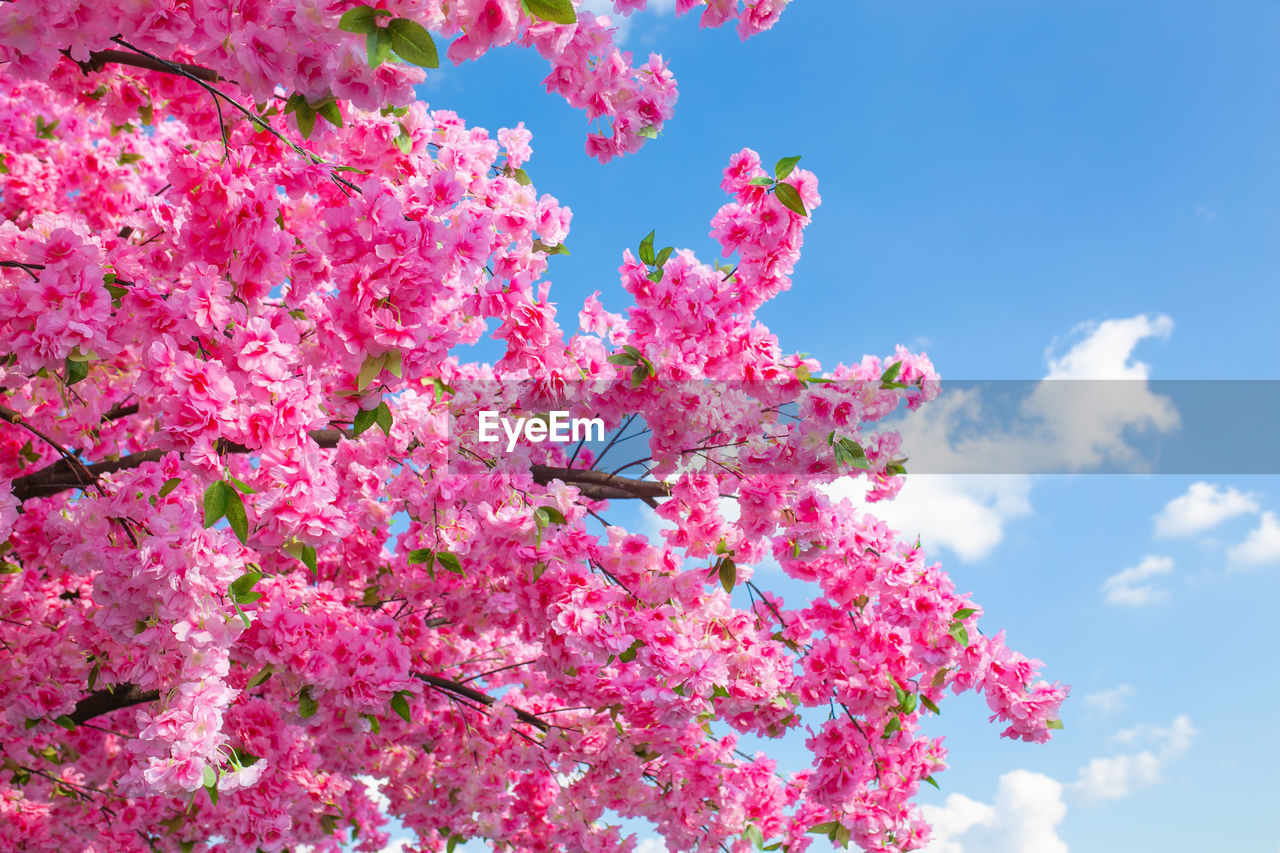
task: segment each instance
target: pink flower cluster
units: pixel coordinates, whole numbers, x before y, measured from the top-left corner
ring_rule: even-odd
[[[837,479],[863,477],[873,498],[890,499],[902,483],[902,441],[876,422],[940,392],[929,358],[903,350],[830,368],[783,350],[755,312],[790,285],[806,226],[821,202],[814,175],[740,151],[723,172],[728,201],[710,220],[725,264],[646,244],[623,254],[619,282],[633,304],[611,312],[595,293],[566,331],[547,280],[573,213],[528,181],[531,135],[522,125],[490,132],[408,99],[417,74],[395,64],[369,69],[362,42],[336,24],[357,3],[287,0],[231,6],[210,0],[114,4],[0,3],[0,649],[0,848],[39,851],[383,849],[388,815],[415,831],[424,851],[478,836],[519,851],[628,849],[611,813],[651,820],[674,850],[747,850],[757,838],[805,850],[814,826],[868,849],[919,849],[929,834],[913,803],[920,784],[945,770],[946,750],[921,724],[948,692],[981,691],[1009,738],[1046,740],[1068,690],[1037,679],[1038,665],[977,628],[982,614],[920,550],[829,492]],[[600,160],[634,150],[669,118],[676,88],[659,58],[635,68],[594,16],[563,25],[533,18],[515,0],[395,0],[377,8],[453,38],[447,55],[458,62],[505,43],[535,47],[554,65],[548,83],[602,124],[588,146]],[[616,428],[636,421],[648,428],[644,480],[613,469],[608,450],[537,444],[504,455],[477,438],[479,412],[533,415],[555,403]],[[117,35],[168,60],[203,65],[267,130],[185,78],[118,62],[81,69]],[[305,140],[280,114],[289,93],[338,98],[341,124]],[[784,3],[678,2],[747,35],[772,25]],[[808,744],[812,768],[782,779],[768,755],[739,752],[739,736],[791,736]],[[665,530],[649,537],[608,524],[611,501],[650,499]],[[754,570],[767,559],[818,590],[811,601],[786,603]],[[464,360],[486,332],[505,346],[493,365]],[[804,714],[840,708],[820,726]]]

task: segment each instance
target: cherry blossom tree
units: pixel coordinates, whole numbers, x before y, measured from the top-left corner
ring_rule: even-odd
[[[478,837],[519,852],[630,850],[618,816],[650,820],[672,850],[803,850],[817,836],[868,849],[915,850],[929,837],[912,799],[945,768],[942,742],[920,730],[948,693],[982,692],[1008,737],[1045,741],[1067,689],[1036,680],[1037,665],[976,628],[982,611],[912,544],[828,491],[838,477],[865,477],[872,501],[894,496],[907,464],[897,435],[873,426],[897,407],[922,405],[940,390],[928,358],[905,351],[830,368],[782,350],[754,312],[789,286],[807,222],[820,204],[817,179],[790,156],[769,165],[749,149],[730,158],[711,228],[726,261],[708,263],[647,238],[623,253],[619,279],[633,304],[612,313],[593,295],[567,330],[549,294],[549,272],[566,243],[572,212],[530,181],[531,137],[522,125],[491,133],[415,99],[413,86],[443,59],[460,63],[506,45],[535,48],[551,66],[544,85],[587,113],[587,154],[604,162],[649,144],[672,114],[676,81],[659,55],[639,63],[614,45],[610,23],[561,0],[261,0],[10,0],[0,5],[0,751],[0,848],[25,851],[381,850],[389,815],[414,832],[423,851]],[[532,423],[554,409],[646,435],[646,457],[619,470],[599,443],[485,442],[481,412]],[[678,0],[675,10],[750,36],[774,25],[784,0]],[[767,754],[740,749],[739,738],[792,735],[808,746],[811,769],[783,777]],[[611,505],[648,502],[668,529],[647,537],[609,523]],[[753,572],[768,559],[814,591],[809,601],[786,602]],[[503,344],[495,364],[466,363],[458,353],[488,333]],[[618,15],[643,9],[646,0],[614,0]]]

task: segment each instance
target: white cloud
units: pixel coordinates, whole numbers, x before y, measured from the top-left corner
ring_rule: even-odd
[[[1082,698],[1086,705],[1099,714],[1107,715],[1119,712],[1125,708],[1128,700],[1136,692],[1129,684],[1120,684],[1113,688],[1086,695]]]
[[[1142,582],[1152,578],[1170,573],[1175,565],[1171,557],[1148,555],[1136,566],[1128,568],[1106,579],[1103,585],[1106,603],[1114,605],[1135,606],[1143,606],[1167,598],[1167,591],[1152,584]]]
[[[1047,352],[1048,375],[1015,404],[1013,421],[994,427],[990,404],[977,389],[952,390],[923,408],[883,424],[902,433],[902,446],[911,457],[907,469],[929,473],[910,475],[897,499],[867,508],[909,538],[919,532],[926,547],[943,546],[965,562],[983,559],[1002,542],[1007,522],[1031,513],[1029,473],[1085,470],[1108,462],[1138,468],[1138,458],[1126,439],[1126,431],[1168,431],[1178,424],[1178,414],[1168,398],[1151,393],[1146,383],[1151,368],[1132,357],[1136,345],[1146,338],[1168,336],[1174,324],[1167,316],[1139,316],[1078,327],[1083,337],[1059,358]],[[834,486],[831,493],[861,502],[865,490],[843,482]],[[1125,379],[1124,383],[1055,381]]]
[[[663,840],[655,838],[645,838],[640,841],[636,848],[635,853],[667,853],[667,848]]]
[[[1129,318],[1087,323],[1077,327],[1072,333],[1088,333],[1085,337],[1060,358],[1052,357],[1052,346],[1046,354],[1050,369],[1048,379],[1085,379],[1098,380],[1121,379],[1141,380],[1149,378],[1150,369],[1147,364],[1140,362],[1129,363],[1133,350],[1140,341],[1150,337],[1167,338],[1173,330],[1173,320],[1164,314],[1152,319],[1143,314]]]
[[[945,547],[966,563],[985,558],[1003,540],[1005,524],[1011,519],[1029,514],[1032,510],[1028,498],[1030,479],[1022,475],[910,475],[896,499],[874,504],[865,504],[865,481],[846,478],[832,485],[829,491],[833,497],[849,497],[911,541],[918,534],[926,548]]]
[[[1048,776],[1024,770],[1016,770],[1001,775],[992,805],[983,804],[958,794],[949,795],[944,806],[922,806],[922,813],[934,828],[933,840],[924,850],[928,853],[1068,853],[1068,845],[1058,836],[1056,828],[1066,815],[1067,807],[1062,798],[1063,785]]]
[[[1149,744],[1150,748],[1113,756],[1096,758],[1080,769],[1078,779],[1072,786],[1073,791],[1090,801],[1117,799],[1129,795],[1135,788],[1159,783],[1165,765],[1188,751],[1196,732],[1189,718],[1181,714],[1167,727],[1143,725],[1117,733],[1112,739],[1123,745]]]
[[[1258,512],[1259,508],[1255,495],[1243,493],[1232,487],[1215,486],[1206,482],[1196,482],[1190,486],[1186,493],[1170,501],[1155,518],[1154,535],[1161,538],[1188,536],[1210,529],[1235,516]]]
[[[1280,562],[1280,520],[1273,511],[1267,511],[1262,514],[1259,526],[1251,531],[1243,542],[1228,549],[1228,558],[1231,563],[1240,566],[1252,566]]]

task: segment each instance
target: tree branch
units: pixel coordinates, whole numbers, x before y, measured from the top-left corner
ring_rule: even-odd
[[[78,725],[83,724],[92,719],[124,708],[156,701],[159,697],[158,690],[144,691],[132,684],[121,684],[112,689],[96,690],[79,701],[69,718]],[[415,677],[437,690],[489,707],[498,702],[494,697],[461,683],[438,676],[420,673],[410,673]],[[519,709],[514,709],[519,720],[543,731],[548,731],[552,725],[533,714]]]
[[[103,689],[91,693],[79,701],[74,710],[69,716],[72,721],[78,725],[82,724],[93,718],[127,707],[156,701],[159,697],[158,691],[142,691],[136,685],[122,684],[113,689]]]
[[[492,706],[497,701],[494,697],[454,681],[437,676],[419,673],[410,673],[415,677],[438,690],[458,696],[486,706]],[[519,709],[513,709],[518,719],[545,732],[551,728],[550,724],[538,717],[526,711]]]
[[[33,473],[13,479],[12,490],[20,503],[32,498],[53,496],[69,489],[83,488],[104,474],[135,468],[147,462],[158,461],[166,452],[153,449],[90,465],[74,467],[64,458]],[[656,507],[656,499],[670,496],[669,486],[662,482],[621,477],[600,471],[535,465],[530,468],[535,482],[545,485],[557,479],[578,487],[584,496],[593,500],[620,499],[640,499]],[[321,448],[334,448],[346,434],[337,429],[312,431],[311,437]],[[247,447],[226,443],[222,449],[227,452],[249,453]],[[89,478],[88,483],[83,479],[86,474]]]
[[[203,66],[174,62],[164,62],[147,56],[124,51],[111,49],[91,53],[88,62],[76,62],[84,74],[101,71],[108,64],[125,65],[158,72],[193,77],[209,82],[220,82],[224,80],[216,72]],[[175,67],[181,70],[181,74],[175,71]]]

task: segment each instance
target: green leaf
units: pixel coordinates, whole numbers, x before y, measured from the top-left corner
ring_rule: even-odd
[[[300,95],[293,109],[297,129],[304,139],[309,139],[314,129],[317,113]]]
[[[963,646],[967,647],[969,640],[966,628],[960,622],[955,622],[949,627],[948,634]]]
[[[663,267],[670,257],[674,250],[674,247],[664,247],[657,255],[655,262],[655,265],[659,267]]]
[[[450,385],[444,382],[441,378],[435,377],[432,381],[434,389],[434,397],[437,402],[441,401],[445,393],[452,395],[456,393],[455,389]]]
[[[609,356],[606,360],[610,363],[621,366],[634,366],[638,361],[637,357],[627,353]]]
[[[800,195],[793,185],[782,183],[778,183],[774,191],[776,196],[783,205],[792,211],[802,216],[808,215]]]
[[[181,479],[176,477],[165,481],[158,493],[158,498],[164,498],[174,491],[181,483]]]
[[[334,99],[330,97],[323,102],[315,109],[317,113],[331,124],[339,128],[343,128],[343,118],[339,107]]]
[[[339,22],[339,29],[349,33],[368,34],[376,29],[376,20],[378,13],[373,7],[365,5],[353,8],[344,13]]]
[[[357,382],[357,390],[362,391],[380,375],[387,362],[387,353],[378,356],[368,355],[364,361],[358,373]]]
[[[226,515],[232,489],[224,482],[220,480],[214,482],[206,489],[203,500],[204,516],[204,528],[209,528]]]
[[[257,491],[241,480],[228,474],[227,481],[237,489],[241,494],[256,494]]]
[[[750,179],[749,184],[755,186],[772,186],[774,182],[773,178],[762,176],[761,176]]]
[[[318,562],[316,549],[312,546],[308,545],[304,545],[301,552],[301,560],[313,574],[317,572],[317,568]]]
[[[217,773],[214,767],[206,765],[203,770],[202,785],[207,788],[216,786],[217,780]]]
[[[881,739],[889,739],[893,733],[901,730],[901,722],[899,717],[895,716],[894,715],[886,725]]]
[[[298,713],[303,718],[308,718],[315,715],[318,710],[319,704],[317,700],[313,698],[310,692],[310,686],[303,688],[299,695],[298,702]]]
[[[392,50],[402,58],[412,64],[426,68],[439,68],[438,51],[430,34],[421,24],[407,18],[396,18],[390,22],[386,29],[390,39]]]
[[[775,166],[774,175],[775,179],[780,182],[790,175],[802,157],[798,155],[780,159]]]
[[[393,417],[388,405],[384,400],[374,411],[374,415],[377,425],[381,428],[385,435],[389,436],[393,421]]]
[[[573,24],[577,22],[577,15],[570,0],[524,0],[524,6],[531,15],[539,19],[560,24]]]
[[[117,163],[120,165],[130,165],[134,163],[139,162],[144,159],[142,154],[134,152],[121,152],[117,159]]]
[[[1060,730],[1064,729],[1064,725],[1061,720],[1058,720],[1049,720],[1046,725],[1048,729],[1053,730]]]
[[[227,496],[226,515],[229,525],[242,544],[247,544],[248,524],[246,510],[240,494],[228,485],[225,489]]]
[[[900,371],[902,366],[902,361],[892,363],[889,367],[885,369],[881,377],[882,387],[894,382]]]
[[[101,666],[99,663],[95,663],[88,674],[87,681],[87,689],[92,692],[95,688],[101,671]]]
[[[720,582],[725,591],[731,594],[736,584],[736,563],[730,557],[723,557],[720,561],[718,567],[718,574]]]
[[[526,171],[522,168],[518,168],[512,172],[511,176],[520,186],[529,186],[532,184],[532,180]]]
[[[9,174],[10,170],[6,164],[8,154],[0,153],[0,174]]]
[[[376,409],[368,410],[361,409],[355,415],[353,421],[353,435],[358,436],[373,426],[376,420]]]
[[[363,714],[361,715],[370,725],[370,729],[371,733],[376,735],[380,733],[380,722],[378,718],[371,714]]]
[[[558,508],[551,506],[544,506],[539,508],[538,512],[544,514],[548,523],[553,523],[561,525],[567,524],[567,519]]]
[[[434,561],[434,552],[430,549],[421,548],[423,549],[415,549],[410,551],[407,556],[407,563],[412,564],[418,564],[427,563],[429,568]]]
[[[654,247],[655,231],[651,231],[641,242],[639,246],[639,260],[648,266],[654,266],[656,261]]]
[[[409,154],[412,150],[412,138],[407,129],[401,122],[400,124],[400,132],[393,140],[396,145],[403,154]]]
[[[638,136],[650,139],[656,139],[658,136],[658,131],[656,127],[652,125],[646,125],[636,132]]]
[[[256,584],[260,581],[263,576],[262,572],[254,571],[250,571],[243,574],[230,584],[228,591],[233,599],[238,599],[251,592]]]
[[[405,691],[399,691],[393,695],[390,703],[391,707],[406,723],[411,722],[411,716],[407,698],[409,694]]]
[[[953,619],[959,621],[967,619],[978,611],[974,608],[963,608],[956,611],[953,615]]]
[[[76,723],[67,715],[60,715],[53,720],[56,724],[70,731],[74,731],[76,727]]]
[[[533,250],[543,252],[549,255],[570,255],[571,253],[565,244],[549,245],[539,239],[534,241],[533,246]]]
[[[922,780],[928,783],[934,787],[940,790],[940,786],[936,780],[934,779],[932,775],[927,776]]]
[[[393,350],[387,354],[387,360],[385,365],[385,369],[397,378],[402,378],[403,374],[403,353],[399,350]]]
[[[368,63],[372,69],[376,69],[384,62],[389,61],[391,54],[391,40],[386,31],[379,27],[366,35],[366,48]]]
[[[932,700],[925,696],[921,695],[920,697],[920,701],[922,705],[936,715],[940,715],[940,709]]]
[[[128,288],[112,284],[104,284],[105,289],[107,289],[112,298],[113,307],[119,308],[122,299],[128,292]]]
[[[840,826],[839,821],[830,821],[817,824],[808,829],[807,832],[811,834],[828,834],[832,832]]]
[[[631,383],[633,387],[639,387],[648,376],[649,372],[648,366],[644,364],[640,364],[633,369]]]
[[[756,847],[762,848],[764,844],[764,839],[760,829],[754,824],[748,824],[744,832],[744,837]]]
[[[88,363],[84,361],[74,360],[68,357],[64,362],[64,369],[65,383],[69,386],[74,385],[87,377],[89,369]]]
[[[645,646],[642,640],[635,640],[629,648],[620,653],[618,657],[619,661],[626,663],[635,660],[639,650]]]
[[[269,664],[264,666],[254,675],[250,678],[246,684],[246,690],[251,689],[267,681],[274,673],[274,667]]]
[[[436,560],[442,568],[456,574],[463,575],[464,571],[457,556],[448,552],[440,552],[436,554]]]

